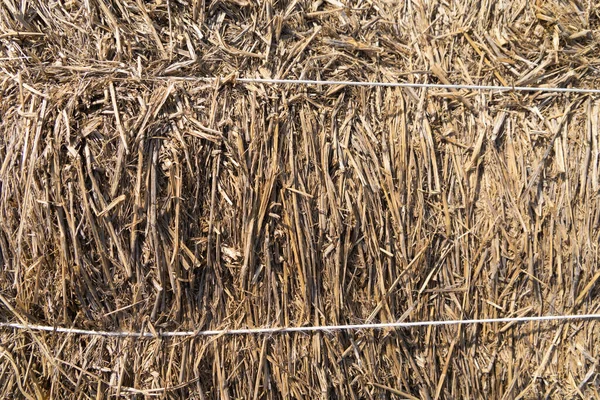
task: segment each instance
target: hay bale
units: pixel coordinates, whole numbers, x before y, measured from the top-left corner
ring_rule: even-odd
[[[4,0],[0,5],[0,321],[111,331],[194,330],[503,317],[598,312],[599,175],[599,99],[590,95],[251,84],[238,84],[234,76],[432,83],[597,87],[599,8],[591,2],[484,2],[290,1],[110,0],[28,1]],[[493,324],[392,330],[206,338],[127,339],[34,332],[2,328],[0,334],[0,392],[2,397],[255,398],[522,398],[598,397],[598,332],[595,320],[564,323]],[[216,81],[183,80],[176,77],[224,77]]]

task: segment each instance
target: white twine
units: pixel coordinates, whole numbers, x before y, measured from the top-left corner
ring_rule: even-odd
[[[511,91],[540,92],[570,93],[591,94],[600,94],[600,89],[580,88],[571,88],[534,86],[509,86],[487,85],[447,84],[414,83],[396,82],[370,82],[348,81],[325,80],[291,79],[250,78],[231,78],[231,82],[236,83],[279,84],[284,85],[296,84],[297,85],[325,85],[334,86],[338,85],[345,86],[380,87],[417,88],[450,89],[484,90]],[[225,83],[229,78],[198,77],[158,76],[154,79],[165,80],[193,81],[213,82],[219,79]]]
[[[445,326],[467,324],[510,323],[579,320],[593,320],[600,319],[600,314],[583,314],[579,315],[556,315],[524,317],[491,318],[463,320],[443,320],[408,322],[397,322],[339,325],[308,326],[259,328],[253,328],[226,330],[182,331],[147,332],[86,330],[82,329],[18,323],[0,322],[0,328],[12,328],[12,329],[81,335],[126,338],[152,338],[218,336],[227,335],[256,335],[299,332],[301,333],[364,330],[377,330],[397,328],[415,328],[433,326]]]

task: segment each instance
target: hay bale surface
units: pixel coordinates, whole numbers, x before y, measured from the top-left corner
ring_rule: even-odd
[[[599,312],[599,98],[589,95],[569,94],[250,84],[237,84],[235,76],[254,77],[578,87],[598,88],[600,8],[592,1],[406,1],[103,0],[3,0],[0,13],[0,320],[99,330],[166,331],[457,319]],[[8,329],[0,330],[0,397],[5,398],[324,398],[599,398],[600,370],[598,321],[578,321],[563,323],[494,324],[391,330],[207,338],[127,339],[45,333]],[[173,77],[224,77],[215,82],[177,80]]]

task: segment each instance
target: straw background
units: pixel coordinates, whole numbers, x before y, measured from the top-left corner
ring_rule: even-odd
[[[234,77],[508,85],[599,88],[600,7],[592,1],[292,0],[3,0],[0,4],[0,319],[6,321],[90,329],[140,331],[226,329],[595,313],[600,310],[599,227],[600,99],[596,95],[238,83]],[[410,398],[600,398],[600,332],[597,320],[554,323],[493,324],[370,331],[169,339],[120,339],[4,329],[0,332],[0,398],[179,398],[208,399],[350,398],[357,399]],[[157,76],[222,77],[214,82],[182,82]]]

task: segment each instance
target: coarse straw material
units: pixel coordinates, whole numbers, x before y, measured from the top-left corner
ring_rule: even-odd
[[[323,0],[1,0],[0,5],[0,324],[0,398],[52,399],[122,398],[209,399],[436,399],[600,399],[600,340],[597,320],[573,319],[552,322],[533,318],[597,315],[600,309],[600,96],[600,9],[597,2],[576,0],[353,1]],[[226,334],[264,328],[262,334]]]

